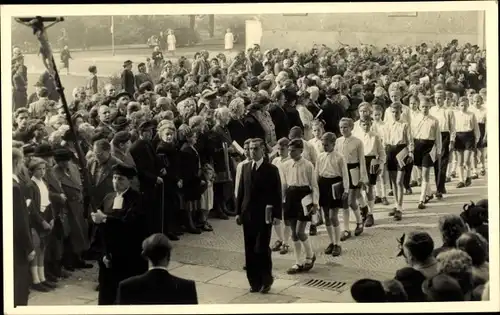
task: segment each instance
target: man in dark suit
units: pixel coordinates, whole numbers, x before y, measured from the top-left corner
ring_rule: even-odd
[[[260,139],[254,139],[249,143],[250,154],[252,161],[243,165],[242,174],[238,188],[236,207],[237,211],[236,223],[243,226],[245,249],[246,271],[250,286],[250,292],[268,293],[273,282],[272,269],[271,250],[269,246],[271,237],[271,228],[275,220],[282,217],[282,199],[281,184],[278,169],[264,158],[264,142]]]
[[[285,97],[282,91],[278,91],[276,97],[278,101],[274,104],[269,107],[269,113],[273,121],[275,128],[276,138],[279,139],[288,137],[288,134],[291,128],[287,113],[283,107],[285,102]]]
[[[166,176],[166,171],[162,166],[162,162],[156,154],[152,144],[153,132],[154,124],[149,121],[142,123],[139,127],[139,139],[131,146],[130,151],[135,163],[137,171],[144,202],[144,206],[148,211],[146,215],[150,230],[149,231],[150,234],[161,232],[161,206],[159,202],[158,194],[159,190],[157,186],[163,184],[162,176]]]
[[[135,95],[135,77],[132,71],[132,61],[128,60],[126,61],[125,61],[123,66],[124,70],[122,71],[121,78],[121,88],[131,95]]]
[[[113,185],[115,192],[107,194],[97,212],[91,214],[92,219],[97,225],[104,244],[103,254],[99,262],[99,288],[98,305],[111,305],[115,303],[117,290],[119,282],[132,276],[141,274],[147,270],[147,264],[141,255],[141,244],[147,234],[141,194],[130,187],[130,181],[136,174],[135,168],[120,164],[113,166]]]
[[[27,206],[31,201],[28,201],[21,187],[21,182],[18,175],[21,171],[23,160],[23,154],[19,149],[13,148],[12,156],[13,160],[13,222],[14,242],[13,246],[14,268],[14,307],[19,306],[26,306],[28,302],[31,282],[29,262],[34,259],[35,255],[29,219],[29,214]]]
[[[172,247],[167,237],[163,234],[158,233],[150,236],[142,242],[143,256],[148,259],[149,267],[149,271],[143,274],[124,280],[119,284],[117,296],[117,304],[122,305],[154,305],[177,304],[198,304],[196,286],[194,281],[176,277],[170,274],[167,269],[170,260]]]

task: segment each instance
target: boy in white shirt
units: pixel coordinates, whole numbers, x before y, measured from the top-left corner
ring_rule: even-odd
[[[384,164],[381,172],[378,177],[377,182],[375,186],[375,197],[374,202],[375,204],[380,203],[384,205],[389,205],[387,198],[387,189],[386,187],[389,182],[389,177],[386,165]],[[385,149],[385,144],[384,139],[386,124],[382,119],[383,109],[380,105],[374,105],[372,117],[373,119],[371,128],[373,132],[379,136],[383,146]]]
[[[288,253],[289,249],[288,241],[289,241],[291,230],[290,226],[282,224],[282,220],[277,220],[276,224],[274,225],[274,229],[278,239],[271,248],[272,251],[279,251],[283,255]],[[286,138],[281,138],[277,143],[279,152],[278,156],[273,159],[272,164],[278,168],[280,175],[282,185],[284,182],[283,164],[290,159],[288,155],[288,150],[289,140]]]
[[[290,159],[283,164],[284,175],[283,177],[284,181],[283,185],[285,194],[284,214],[284,218],[287,222],[286,224],[291,227],[292,236],[292,240],[294,244],[294,251],[296,262],[287,272],[289,274],[294,274],[308,271],[313,268],[316,258],[310,240],[305,232],[307,225],[311,222],[312,214],[318,210],[319,192],[318,184],[313,164],[302,157],[303,146],[304,142],[300,139],[295,139],[290,141],[289,148]],[[304,264],[301,259],[301,249],[304,245],[306,256]]]
[[[360,197],[360,190],[361,186],[368,183],[368,178],[367,174],[362,141],[352,135],[353,121],[349,118],[341,118],[339,125],[342,136],[336,140],[335,150],[342,155],[349,171],[349,176],[348,199],[343,211],[344,231],[340,241],[344,241],[348,239],[352,236],[350,230],[349,223],[350,211],[349,207],[351,207],[356,217],[356,228],[354,232],[355,237],[363,233],[363,223],[357,201]]]
[[[343,158],[339,153],[334,151],[336,137],[334,133],[328,132],[322,136],[322,143],[325,151],[319,154],[315,169],[318,180],[319,194],[319,205],[323,212],[324,220],[330,241],[329,245],[325,250],[325,254],[335,256],[341,255],[341,248],[339,244],[341,231],[338,216],[339,209],[344,207],[343,205],[348,196],[348,189],[344,188],[349,186],[349,175],[346,164]]]

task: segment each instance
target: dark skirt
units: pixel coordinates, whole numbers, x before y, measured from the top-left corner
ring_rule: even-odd
[[[297,220],[303,222],[311,222],[311,215],[305,216],[302,205],[302,199],[306,196],[312,192],[311,188],[307,186],[292,186],[287,189],[285,196],[284,215],[284,220]]]
[[[329,209],[342,208],[342,195],[344,191],[343,185],[339,185],[339,189],[335,192],[341,197],[339,198],[334,198],[332,190],[333,188],[332,186],[337,183],[342,183],[342,177],[327,178],[319,176],[318,180],[319,192],[319,206],[325,211]]]
[[[366,165],[366,169],[368,174],[369,183],[372,187],[373,186],[376,184],[377,178],[378,177],[377,173],[373,174],[370,173],[371,166],[371,162],[377,157],[374,156],[365,156]]]
[[[356,186],[355,184],[354,186],[350,170],[358,168],[359,170],[360,175],[360,163],[347,163],[348,174],[349,178],[349,189],[359,189],[361,186],[361,178],[359,178],[359,181]]]
[[[196,211],[200,210],[201,205],[200,203],[200,199],[196,200],[186,200],[185,198],[181,198],[180,209],[184,210],[185,211]]]
[[[415,165],[419,167],[427,167],[425,168],[431,167],[435,164],[434,163],[431,158],[429,153],[431,152],[433,147],[435,143],[435,140],[414,139],[414,143],[415,147],[414,152],[414,165]]]
[[[472,150],[475,148],[475,139],[474,132],[472,131],[469,131],[465,132],[456,132],[455,146],[455,150],[459,151]]]
[[[487,147],[487,143],[484,140],[484,138],[486,130],[486,124],[482,123],[478,123],[479,128],[480,132],[480,135],[479,140],[477,146],[477,148],[485,148]]]
[[[402,151],[403,149],[407,147],[407,144],[400,144],[398,145],[387,145],[386,149],[387,161],[386,166],[387,164],[387,170],[390,171],[403,171],[406,169],[400,167],[396,157],[398,153]]]

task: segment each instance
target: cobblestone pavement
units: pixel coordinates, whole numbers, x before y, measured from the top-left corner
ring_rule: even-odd
[[[317,257],[316,265],[308,274],[289,276],[284,271],[294,263],[293,252],[283,255],[273,253],[273,269],[276,279],[270,295],[249,294],[245,273],[241,270],[244,263],[242,230],[232,221],[211,220],[215,231],[198,235],[186,235],[178,242],[174,242],[173,261],[169,269],[175,275],[196,280],[200,303],[309,303],[332,302],[352,302],[349,291],[350,284],[357,279],[364,277],[379,279],[391,278],[396,270],[404,265],[403,260],[395,257],[397,250],[396,239],[404,233],[417,229],[427,230],[432,236],[439,247],[441,243],[437,227],[437,220],[441,215],[460,212],[463,205],[471,200],[476,201],[487,196],[487,176],[473,181],[472,186],[456,190],[456,181],[447,184],[448,193],[442,201],[431,201],[426,210],[416,210],[417,203],[420,189],[414,189],[413,195],[405,197],[406,209],[401,222],[393,222],[387,214],[391,207],[377,205],[374,210],[376,226],[366,229],[362,235],[342,243],[343,252],[341,256],[334,258],[323,254],[323,250],[329,244],[325,229],[320,227],[318,235],[311,238]],[[74,272],[72,277],[61,283],[62,288],[49,293],[32,293],[29,305],[95,305],[97,301],[97,293],[94,289],[97,277],[97,269]],[[334,289],[315,288],[305,284],[313,279],[336,282],[329,285]],[[354,220],[350,226],[354,228]]]

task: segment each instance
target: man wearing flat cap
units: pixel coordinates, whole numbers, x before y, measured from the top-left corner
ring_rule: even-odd
[[[70,229],[69,240],[65,249],[66,256],[64,260],[65,265],[71,268],[84,269],[92,268],[92,265],[85,262],[82,258],[83,253],[88,250],[90,246],[88,236],[88,224],[84,217],[84,210],[83,185],[81,175],[77,165],[72,162],[74,155],[71,151],[65,148],[62,148],[54,150],[54,159],[56,163],[53,169],[56,177],[60,182],[62,188],[67,198],[67,216]]]
[[[146,71],[146,64],[143,62],[142,62],[138,64],[138,72],[135,76],[135,82],[137,90],[139,90],[142,84],[148,82],[150,82],[152,87],[153,83],[153,81],[151,77]]]
[[[132,61],[128,60],[124,62],[123,66],[124,70],[122,71],[121,78],[121,88],[131,95],[134,95],[135,91],[135,79],[134,75],[132,71]]]
[[[103,239],[103,254],[99,261],[99,288],[98,305],[111,305],[115,303],[117,290],[119,282],[130,277],[144,273],[147,269],[147,262],[141,257],[141,244],[147,234],[141,194],[130,187],[130,181],[137,174],[134,168],[121,164],[117,164],[112,168],[114,192],[107,194],[95,213],[91,214],[93,222],[98,226],[98,230]]]
[[[138,171],[138,175],[140,186],[144,201],[144,206],[147,211],[146,215],[151,233],[161,232],[161,208],[160,199],[158,193],[162,187],[163,183],[161,176],[165,176],[166,172],[162,165],[162,162],[156,153],[152,143],[153,133],[155,127],[154,123],[150,121],[145,121],[139,127],[139,139],[132,144],[130,151]]]
[[[150,236],[142,242],[142,255],[148,260],[149,268],[148,272],[122,281],[119,285],[117,296],[117,304],[122,305],[152,305],[185,304],[198,304],[196,285],[194,281],[181,278],[171,275],[167,269],[171,256],[172,247],[167,237],[164,234],[158,233]]]

